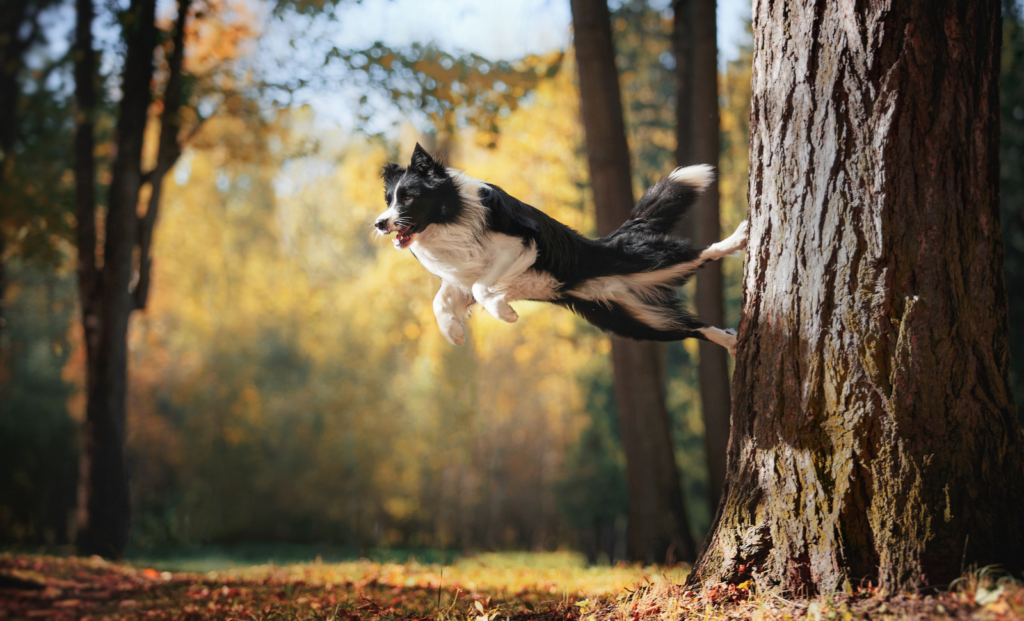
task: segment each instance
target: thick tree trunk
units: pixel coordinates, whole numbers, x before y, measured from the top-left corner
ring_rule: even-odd
[[[867,578],[891,592],[920,585],[949,583],[970,563],[1020,569],[1024,555],[1024,446],[1008,384],[1007,316],[998,210],[999,83],[1000,9],[998,0],[909,0],[902,2],[756,1],[754,7],[755,46],[751,124],[750,241],[747,257],[726,499],[693,580],[743,580],[752,575],[792,591],[826,592]]]
[[[664,392],[664,364],[656,343],[630,341],[612,337],[612,348],[617,406],[626,458],[630,508],[627,556],[634,560],[650,562],[687,561],[695,558],[695,549],[690,531],[672,446]],[[629,153],[625,133],[618,76],[615,64],[609,12],[605,0],[572,0],[576,52],[580,81],[582,114],[587,138],[587,150],[597,215],[598,233],[604,235],[619,227],[628,217],[633,205]]]
[[[718,166],[720,139],[719,135],[716,0],[677,0],[674,5],[673,45],[677,61],[677,160],[680,166],[702,163]],[[729,436],[731,403],[728,373],[728,353],[721,347],[706,341],[699,341],[700,360],[698,370],[702,412],[705,428],[705,451],[708,474],[709,504],[713,511],[718,507],[725,478],[727,445]],[[697,275],[695,303],[698,317],[707,324],[724,326],[723,277],[719,261],[707,264]],[[683,233],[699,246],[707,246],[721,240],[718,182],[711,184],[694,209],[689,228]]]

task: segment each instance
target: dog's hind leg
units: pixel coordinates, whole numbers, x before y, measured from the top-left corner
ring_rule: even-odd
[[[515,323],[519,317],[509,304],[503,291],[505,286],[532,266],[536,260],[537,253],[536,246],[532,244],[527,248],[523,247],[521,239],[498,234],[491,236],[492,244],[492,262],[472,286],[473,297],[493,316],[508,323]]]
[[[723,330],[715,327],[707,326],[697,330],[709,341],[713,342],[726,348],[731,355],[735,357],[736,353],[737,336],[735,331],[731,330]]]
[[[465,343],[464,323],[474,302],[471,292],[461,286],[442,280],[442,285],[434,299],[433,308],[438,325],[442,333],[452,344],[460,346]]]
[[[745,219],[736,230],[729,238],[713,244],[702,251],[699,259],[703,262],[720,259],[723,257],[734,253],[745,248],[747,243],[748,227],[748,223]]]

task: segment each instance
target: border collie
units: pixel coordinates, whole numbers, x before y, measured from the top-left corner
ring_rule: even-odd
[[[417,144],[407,169],[391,162],[383,168],[386,208],[374,224],[378,236],[396,232],[393,244],[399,249],[409,248],[422,265],[443,282],[432,304],[439,327],[448,340],[457,346],[465,343],[464,322],[477,302],[496,318],[511,323],[519,318],[508,302],[519,300],[546,301],[568,308],[607,333],[639,340],[674,341],[692,337],[712,341],[735,353],[736,333],[703,324],[685,310],[677,289],[707,261],[716,260],[745,248],[747,237],[746,221],[727,239],[700,250],[670,235],[674,226],[714,178],[711,166],[701,165],[679,168],[648,189],[621,227],[602,239],[589,239],[533,207],[515,199],[500,188],[444,166]]]

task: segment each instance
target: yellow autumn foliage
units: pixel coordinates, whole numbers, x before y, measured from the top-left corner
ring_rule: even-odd
[[[188,493],[175,518],[184,538],[261,536],[283,524],[316,518],[311,532],[288,536],[377,537],[385,542],[445,545],[470,540],[505,546],[540,536],[539,545],[560,542],[552,484],[561,477],[562,458],[586,421],[576,369],[607,352],[606,338],[567,311],[548,305],[519,302],[520,322],[508,326],[481,312],[471,319],[469,344],[460,350],[446,342],[435,325],[431,304],[438,282],[410,255],[371,235],[371,220],[384,208],[379,170],[390,157],[385,146],[336,136],[320,137],[321,152],[282,163],[259,158],[231,159],[224,137],[243,144],[270,140],[267,136],[233,135],[232,120],[212,119],[172,175],[180,182],[168,186],[154,254],[154,291],[148,311],[134,325],[132,343],[135,402],[164,405],[133,408],[132,449],[143,458],[138,479],[148,484],[172,473]],[[564,71],[537,89],[529,103],[507,117],[496,149],[486,149],[467,132],[452,150],[453,164],[493,182],[576,228],[589,230],[593,217],[584,210],[585,173],[578,149],[577,98],[570,71]],[[294,146],[317,129],[301,113],[270,125],[267,133]],[[266,516],[253,518],[254,496],[261,497]],[[401,159],[407,159],[414,140],[403,141]],[[140,490],[140,503],[156,491]],[[167,419],[181,418],[177,433]]]

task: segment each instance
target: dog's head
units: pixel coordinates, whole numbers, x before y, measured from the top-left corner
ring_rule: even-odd
[[[461,211],[461,201],[457,187],[443,163],[436,161],[418,143],[414,150],[409,167],[404,168],[394,163],[387,164],[382,171],[385,188],[385,200],[388,207],[377,219],[374,226],[380,234],[399,233],[394,240],[395,247],[401,249],[408,247],[418,235],[432,225],[443,225],[455,222]]]

